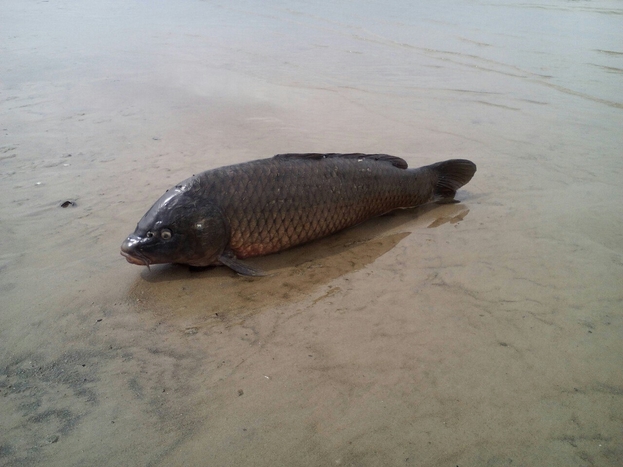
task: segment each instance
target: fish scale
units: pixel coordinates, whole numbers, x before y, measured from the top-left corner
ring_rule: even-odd
[[[396,208],[412,206],[428,201],[420,196],[421,192],[428,192],[427,199],[433,194],[429,186],[424,190],[412,190],[417,177],[386,162],[379,162],[372,159],[333,158],[321,160],[292,159],[288,160],[271,159],[259,161],[255,166],[234,166],[223,170],[229,176],[219,176],[211,171],[199,176],[199,182],[209,187],[206,191],[212,193],[209,197],[223,207],[223,212],[230,222],[231,234],[230,248],[240,258],[268,254],[324,236]],[[231,186],[231,180],[238,180],[237,186]],[[226,182],[229,190],[222,190]],[[226,191],[227,197],[221,196]],[[244,197],[248,202],[241,202]],[[251,179],[249,173],[255,174]]]

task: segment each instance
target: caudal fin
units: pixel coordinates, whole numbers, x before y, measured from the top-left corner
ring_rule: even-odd
[[[452,202],[457,190],[471,180],[476,170],[476,166],[472,161],[461,159],[454,159],[433,164],[427,167],[438,174],[438,180],[435,187],[434,196],[434,201],[441,201]]]

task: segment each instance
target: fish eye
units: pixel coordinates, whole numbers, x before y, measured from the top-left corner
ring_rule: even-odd
[[[162,229],[160,234],[162,239],[167,240],[168,240],[172,237],[172,233],[171,230],[164,228],[166,229]]]
[[[146,234],[147,239],[148,238],[152,238],[154,235],[154,233],[150,231],[149,230]]]

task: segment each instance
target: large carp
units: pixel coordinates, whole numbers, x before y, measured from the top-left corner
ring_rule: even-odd
[[[476,170],[475,164],[467,160],[458,159],[441,162],[411,170],[403,159],[385,154],[281,154],[273,157],[210,170],[193,176],[171,188],[154,204],[138,223],[135,231],[121,245],[121,254],[132,264],[147,265],[161,263],[179,263],[193,266],[224,265],[243,275],[262,275],[239,260],[244,258],[277,252],[330,234],[395,209],[414,207],[433,201],[452,202],[457,189],[469,182]]]

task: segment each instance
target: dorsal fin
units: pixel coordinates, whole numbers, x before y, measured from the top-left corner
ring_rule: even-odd
[[[274,156],[274,158],[281,159],[314,159],[319,160],[329,158],[346,158],[369,159],[390,163],[394,166],[401,169],[407,169],[409,164],[403,159],[398,157],[385,154],[374,154],[352,153],[343,154],[341,153],[290,153],[286,154],[278,154]]]

